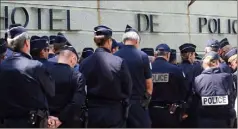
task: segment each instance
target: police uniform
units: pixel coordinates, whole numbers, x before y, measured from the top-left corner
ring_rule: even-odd
[[[195,86],[195,92],[199,98],[199,104],[198,113],[199,111],[198,126],[200,128],[228,128],[233,126],[234,118],[235,118],[234,101],[232,94],[234,94],[234,88],[231,74],[220,72],[222,71],[218,68],[211,68],[204,70],[201,75],[197,76],[195,79],[194,88]],[[215,52],[210,52],[205,55],[205,59],[215,60],[219,60],[219,55]]]
[[[40,38],[38,39],[31,40],[30,45],[31,43],[31,50],[30,48],[31,52],[31,53],[35,51],[39,53],[44,49],[47,49],[49,45],[48,41],[44,39]],[[34,57],[32,58],[39,61],[43,63],[46,62],[47,62],[47,60],[48,56],[47,58],[43,58],[35,56],[31,56]]]
[[[94,49],[89,47],[87,47],[83,49],[81,58],[84,59],[90,56],[94,53]]]
[[[196,111],[197,101],[195,100],[193,100],[193,90],[194,90],[192,86],[193,86],[194,79],[198,74],[199,72],[198,68],[195,68],[195,65],[189,61],[187,60],[183,60],[178,66],[180,67],[185,75],[185,84],[187,91],[185,101],[189,104],[189,108],[187,109],[188,117],[188,118],[183,121],[181,126],[184,127],[188,127],[192,128],[196,127]],[[193,44],[189,43],[185,43],[179,47],[181,53],[194,52],[195,52],[196,46]],[[199,66],[197,65],[196,65],[197,67]]]
[[[151,123],[148,110],[146,105],[144,105],[144,102],[148,101],[150,97],[149,97],[147,92],[146,90],[146,86],[145,82],[147,78],[148,79],[152,78],[152,74],[150,66],[149,58],[148,58],[147,54],[137,49],[135,46],[131,45],[124,45],[119,51],[114,54],[118,56],[125,60],[129,68],[130,73],[133,84],[131,99],[131,105],[127,122],[127,127],[130,128],[147,128],[151,127]],[[137,32],[129,26],[126,27],[128,28],[124,31],[127,32],[132,31]]]
[[[184,103],[186,91],[187,91],[185,85],[185,78],[183,75],[182,70],[178,67],[168,62],[165,58],[161,57],[157,57],[152,66],[153,86],[154,86],[153,90],[152,97],[149,109],[152,122],[152,127],[155,128],[173,128],[180,127],[180,117],[182,113],[182,106]],[[171,51],[168,45],[164,44],[161,44],[157,46],[158,51],[171,52]]]
[[[18,50],[14,50],[15,54],[8,58],[1,64],[0,69],[0,80],[1,84],[0,89],[0,104],[1,102],[0,111],[0,116],[4,121],[4,126],[7,128],[27,128],[40,127],[41,122],[47,122],[48,110],[48,105],[46,95],[50,96],[54,96],[54,82],[49,75],[48,71],[45,68],[42,63],[38,61],[32,60],[31,56]],[[23,27],[18,26],[8,30],[8,38],[13,38],[27,31]],[[46,127],[45,123],[43,127]]]
[[[86,95],[85,88],[85,80],[83,76],[79,71],[75,71],[67,64],[59,63],[55,63],[53,67],[49,70],[52,77],[55,81],[55,96],[53,97],[49,97],[48,100],[50,109],[50,113],[52,117],[53,116],[60,118],[59,119],[62,123],[61,128],[73,128],[71,127],[77,128],[81,128],[83,124],[82,121],[79,120],[82,112],[81,113],[81,108],[82,106],[85,102]],[[67,50],[71,51],[75,54],[78,55],[73,47],[64,46],[66,47],[61,50]]]
[[[132,84],[130,76],[129,71],[124,60],[119,57],[112,55],[109,48],[100,47],[95,50],[95,53],[88,57],[82,62],[80,66],[80,70],[86,79],[87,90],[88,108],[88,127],[91,128],[124,127],[128,112],[128,100],[131,94]],[[94,28],[96,36],[102,35],[110,38],[112,35],[112,30],[105,26],[98,26]]]

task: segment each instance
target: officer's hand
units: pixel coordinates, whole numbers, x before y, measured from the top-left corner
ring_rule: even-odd
[[[56,128],[60,126],[62,124],[57,117],[51,116],[49,116],[48,121],[48,128]]]

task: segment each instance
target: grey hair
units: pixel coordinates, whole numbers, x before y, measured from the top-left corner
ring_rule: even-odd
[[[161,51],[157,51],[157,56],[159,57],[163,56],[167,56],[169,53],[170,52]]]
[[[18,50],[18,51],[24,47],[25,41],[29,39],[29,36],[27,32],[23,32],[23,33],[17,36],[12,39],[11,38],[7,38],[8,47],[9,47],[14,50]]]
[[[138,33],[132,31],[124,33],[122,37],[122,41],[125,43],[126,40],[137,40],[138,44],[140,41],[140,35],[139,37]]]

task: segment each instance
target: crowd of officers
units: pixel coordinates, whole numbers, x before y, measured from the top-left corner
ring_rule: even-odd
[[[64,35],[60,31],[57,35],[45,36],[35,36],[29,37],[27,30],[19,24],[12,24],[5,33],[5,37],[1,39],[0,52],[0,126],[7,128],[37,128],[41,127],[52,128],[107,128],[111,127],[118,128],[124,127],[131,128],[164,128],[168,127],[197,128],[210,127],[217,128],[221,127],[225,128],[236,127],[236,109],[235,109],[237,89],[237,48],[233,48],[229,43],[227,38],[220,41],[211,38],[206,44],[205,55],[202,59],[196,56],[196,45],[189,43],[184,43],[179,47],[181,59],[181,63],[177,63],[176,54],[176,50],[172,49],[166,44],[159,44],[155,49],[151,48],[144,48],[139,51],[140,41],[140,37],[137,31],[128,25],[122,37],[122,43],[116,42],[112,37],[113,30],[108,27],[100,25],[94,28],[94,41],[97,47],[95,52],[93,48],[84,48],[80,58],[77,52]]]

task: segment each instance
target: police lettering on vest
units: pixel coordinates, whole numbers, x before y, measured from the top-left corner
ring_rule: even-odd
[[[224,105],[228,105],[228,95],[224,96],[213,96],[205,97],[201,97],[202,99],[202,105],[205,106],[211,106]]]
[[[152,78],[154,83],[165,82],[169,82],[169,73],[155,73],[157,74],[152,74]]]

